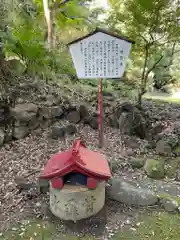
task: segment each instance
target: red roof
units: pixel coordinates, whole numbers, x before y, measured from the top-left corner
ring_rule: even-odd
[[[62,177],[72,172],[78,172],[90,177],[93,177],[100,180],[107,180],[111,177],[111,173],[109,167],[108,162],[105,156],[97,152],[92,151],[86,148],[86,146],[82,144],[80,140],[79,139],[75,141],[73,145],[69,150],[55,154],[48,162],[44,169],[43,174],[39,177],[49,179],[56,177]]]

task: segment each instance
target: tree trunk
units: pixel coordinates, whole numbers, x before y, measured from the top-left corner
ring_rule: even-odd
[[[47,38],[48,42],[48,47],[50,51],[53,47],[53,15],[52,11],[49,6],[49,0],[43,0],[43,4],[45,17],[47,25],[47,28],[48,32],[47,30],[48,36]]]

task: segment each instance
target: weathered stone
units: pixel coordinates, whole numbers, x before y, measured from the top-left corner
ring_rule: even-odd
[[[89,125],[92,129],[97,130],[98,128],[98,118],[94,116],[90,118]]]
[[[54,139],[63,138],[65,134],[65,128],[63,127],[57,126],[53,126],[52,128],[51,137]]]
[[[108,196],[110,199],[118,201],[129,205],[144,206],[153,205],[157,203],[158,201],[158,199],[155,193],[152,191],[146,188],[141,188],[143,187],[138,186],[132,182],[129,181],[129,182],[122,179],[114,179],[111,181],[111,185],[108,190]]]
[[[165,140],[161,139],[163,140],[158,141],[156,145],[156,153],[162,155],[170,155],[172,150],[171,151],[171,147]]]
[[[108,124],[110,127],[117,128],[119,127],[119,124],[117,119],[115,115],[111,116],[108,116]]]
[[[14,127],[13,130],[12,134],[13,138],[18,139],[24,138],[24,137],[28,135],[29,131],[29,128],[26,126],[21,126],[17,127]]]
[[[65,132],[70,135],[74,134],[78,131],[77,130],[76,126],[75,126],[71,124],[65,127]]]
[[[45,105],[50,107],[51,106],[58,105],[60,102],[60,97],[58,96],[56,97],[52,95],[47,95],[46,97],[46,101],[44,103]]]
[[[80,117],[80,113],[77,111],[73,111],[69,113],[68,112],[67,119],[68,121],[72,123],[75,123],[76,124],[80,122],[81,118]]]
[[[131,113],[135,111],[136,107],[135,109],[135,106],[130,103],[126,102],[124,102],[124,103],[117,107],[116,112],[117,117],[118,119],[123,112],[127,112]]]
[[[13,125],[16,127],[27,126],[29,124],[25,121],[23,121],[15,120]]]
[[[138,139],[133,139],[133,137],[132,137],[128,139],[126,137],[124,140],[124,144],[129,148],[136,149],[140,147],[140,143],[136,140]]]
[[[159,123],[156,123],[153,127],[151,131],[152,136],[156,136],[156,135],[161,133],[162,132],[164,127],[163,124]]]
[[[50,186],[50,208],[52,213],[59,218],[65,220],[70,220],[75,222],[82,219],[85,219],[97,214],[104,206],[105,202],[105,183],[101,182],[97,184],[97,188],[92,190],[89,189],[85,186],[80,187],[75,185],[64,185],[63,189],[60,190],[52,188],[51,183]],[[70,206],[71,206],[69,210],[69,206],[67,203],[69,202]]]
[[[12,127],[8,126],[10,127],[6,129],[5,133],[5,137],[4,142],[8,142],[12,140],[12,134],[13,130]]]
[[[61,106],[53,106],[51,107],[42,107],[39,112],[39,114],[42,118],[43,116],[43,119],[48,120],[48,119],[59,118],[63,116],[64,112]]]
[[[64,114],[63,108],[60,106],[55,106],[51,108],[52,118],[61,118]]]
[[[31,103],[27,103],[23,104],[19,104],[14,107],[16,108],[11,108],[10,111],[11,116],[15,119],[21,122],[27,122],[35,118],[37,114],[38,110],[38,108],[35,104]]]
[[[177,201],[176,201],[172,199],[168,199],[162,198],[160,201],[160,202],[163,206],[166,211],[169,212],[175,212],[178,208],[179,205],[178,205]]]
[[[51,126],[52,122],[52,120],[51,119],[47,119],[43,121],[41,121],[40,126],[42,129],[46,129]]]
[[[119,128],[122,134],[125,134],[130,135],[132,131],[132,127],[133,121],[132,114],[127,112],[123,112],[120,116],[118,123],[119,123]]]
[[[80,115],[81,119],[83,119],[89,117],[89,113],[87,109],[84,105],[80,105],[79,110]]]
[[[146,132],[147,130],[144,117],[142,115],[139,111],[139,113],[135,113],[135,111],[132,116],[133,120],[132,130],[132,134],[137,136],[141,138],[142,139],[144,139],[146,136]]]
[[[43,179],[40,178],[38,181],[38,189],[40,193],[45,193],[49,192],[49,180]]]
[[[34,121],[30,121],[28,124],[28,126],[31,132],[31,130],[33,130],[37,129],[40,125],[40,121],[36,118],[36,122],[34,119]]]
[[[146,130],[147,132],[146,125],[146,121],[143,112],[142,112],[137,108],[131,104],[129,103],[125,103],[116,108],[116,116],[118,120],[120,130],[125,134],[131,135],[135,135],[143,139],[144,138],[146,137]]]
[[[130,162],[131,166],[134,168],[142,168],[144,165],[145,161],[144,157],[138,156],[140,157],[132,158],[131,158],[129,162]]]
[[[162,160],[148,159],[147,159],[145,164],[144,167],[146,173],[148,177],[156,179],[161,179],[163,178],[165,174],[164,163]]]
[[[1,147],[4,143],[5,139],[5,133],[3,129],[0,129],[0,145]]]

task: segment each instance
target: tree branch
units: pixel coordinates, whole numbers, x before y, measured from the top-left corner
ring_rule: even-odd
[[[55,2],[54,6],[53,4],[53,9],[56,9],[62,6],[63,6],[69,2],[73,1],[71,0],[64,0],[60,2]]]
[[[163,56],[162,54],[161,56],[153,65],[147,72],[145,78],[147,78],[150,73],[157,65],[161,60],[162,60]]]
[[[95,23],[88,18],[84,17],[80,17],[76,16],[78,17],[74,16],[68,16],[67,13],[63,12],[65,11],[60,11],[64,17],[74,20],[78,19],[82,19],[86,20],[92,24],[93,24]]]

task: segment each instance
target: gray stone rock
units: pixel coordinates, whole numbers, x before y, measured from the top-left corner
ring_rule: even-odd
[[[158,141],[156,145],[156,153],[162,155],[170,155],[172,151],[171,147],[168,143],[167,141],[166,143],[166,141],[162,139],[163,140]]]
[[[44,98],[46,98],[46,100],[44,104],[45,104],[45,105],[50,107],[51,106],[58,105],[60,102],[60,97],[58,96],[56,97],[52,95],[48,95]]]
[[[14,107],[16,108],[11,108],[10,111],[11,116],[15,119],[21,122],[27,122],[33,119],[37,116],[38,108],[35,104],[31,103],[25,103],[23,104],[19,104]]]
[[[162,160],[148,159],[147,158],[145,165],[144,164],[144,169],[148,177],[156,179],[160,179],[164,178],[165,174],[164,162]]]
[[[81,119],[83,119],[89,117],[89,113],[86,107],[87,106],[81,105],[80,104],[79,111]]]
[[[70,135],[74,134],[78,131],[77,130],[76,126],[75,126],[71,124],[65,127],[65,132]]]
[[[54,106],[50,107],[42,107],[39,112],[39,114],[42,118],[46,120],[55,118],[59,118],[63,116],[64,114],[64,112],[61,106]]]
[[[12,140],[12,134],[13,130],[11,126],[8,126],[10,127],[6,129],[5,133],[5,137],[4,142],[8,142]]]
[[[140,157],[131,158],[129,161],[129,162],[133,168],[142,168],[144,165],[145,161],[144,157],[138,156]]]
[[[63,138],[65,134],[65,128],[63,127],[57,126],[53,126],[52,128],[51,137],[54,139]]]
[[[60,106],[55,106],[51,108],[51,117],[54,118],[61,118],[64,114],[63,108]]]
[[[41,109],[40,107],[39,114],[44,120],[52,119],[50,118],[52,118],[51,109],[50,107],[42,107]]]
[[[119,123],[119,127],[122,133],[129,135],[134,135],[139,137],[143,139],[146,137],[147,133],[146,134],[147,129],[146,125],[146,121],[144,113],[130,103],[125,103],[117,107],[116,108],[116,116],[117,118]]]
[[[117,119],[115,115],[111,116],[108,116],[108,125],[111,127],[115,128],[119,128],[119,124]]]
[[[17,139],[21,139],[28,135],[29,131],[29,128],[26,126],[22,126],[16,127],[16,125],[13,129],[12,134],[13,138]]]
[[[80,122],[81,118],[80,117],[80,113],[77,111],[73,111],[69,113],[68,112],[67,119],[68,121],[72,123],[75,123],[76,124]]]
[[[160,202],[164,208],[167,212],[175,212],[178,208],[179,207],[178,203],[174,200],[170,199],[161,199]]]
[[[109,188],[107,192],[110,199],[118,201],[124,203],[128,205],[145,206],[153,205],[157,203],[158,201],[158,199],[155,193],[152,191],[146,188],[141,188],[143,187],[138,186],[132,182],[129,182],[122,179],[114,179],[111,181],[111,185]]]
[[[1,147],[4,143],[5,139],[5,133],[3,129],[0,129],[0,145]]]
[[[132,114],[127,112],[124,112],[120,115],[118,123],[119,124],[119,128],[122,134],[126,134],[129,135],[131,134],[133,121]]]
[[[92,116],[89,121],[89,125],[92,129],[97,130],[98,128],[98,118],[94,116]]]
[[[151,131],[151,133],[153,136],[157,136],[156,135],[161,133],[162,132],[164,127],[163,124],[159,123],[156,123],[153,127]]]
[[[40,125],[40,122],[37,118],[36,121],[30,121],[28,124],[29,129],[30,131],[33,130],[37,129]]]
[[[40,193],[47,193],[49,190],[49,180],[43,179],[40,178],[38,181],[38,189]]]

